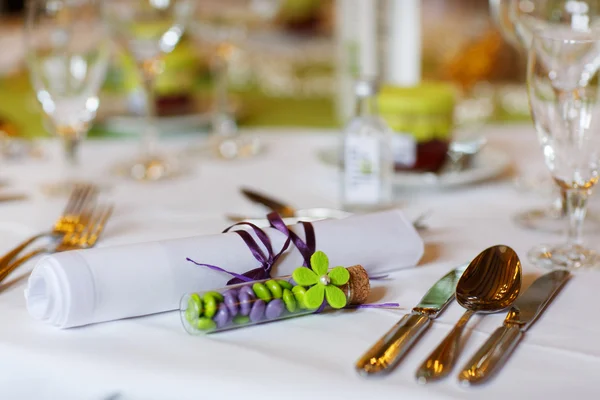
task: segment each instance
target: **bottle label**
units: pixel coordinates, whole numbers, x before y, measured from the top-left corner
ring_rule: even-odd
[[[381,173],[380,168],[381,158],[379,146],[379,142],[376,138],[360,135],[347,135],[345,139],[344,154],[344,196],[345,202],[355,204],[375,204],[379,202],[381,197],[381,183],[380,179]]]
[[[392,149],[394,161],[395,164],[411,168],[415,165],[417,156],[417,143],[414,137],[409,134],[401,132],[395,132],[392,136]]]

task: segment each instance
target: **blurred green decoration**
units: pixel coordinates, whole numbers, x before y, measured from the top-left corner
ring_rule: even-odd
[[[236,113],[241,127],[282,127],[337,128],[343,123],[336,118],[334,103],[335,66],[333,59],[317,61],[301,56],[287,59],[276,52],[261,53],[247,50],[235,68],[244,75],[244,79],[231,79],[232,99],[236,106]],[[157,79],[157,103],[159,115],[209,114],[213,90],[208,54],[197,47],[191,40],[184,38],[178,47],[164,58],[165,70]],[[141,112],[141,107],[133,99],[139,95],[138,75],[132,58],[123,52],[115,52],[101,95],[101,103],[96,123],[90,133],[90,137],[120,137],[127,133],[114,131],[116,125],[104,124],[114,115],[133,115]],[[43,126],[41,111],[31,87],[26,70],[9,76],[0,77],[0,116],[8,119],[17,126],[21,136],[30,138],[49,136]],[[317,14],[319,0],[286,0],[279,19],[292,23],[304,23]],[[494,89],[495,110],[490,122],[507,121],[523,122],[530,119],[527,111],[520,113],[503,106],[511,100],[502,89]],[[208,126],[202,126],[192,132],[206,131]],[[386,114],[384,104],[381,113]]]

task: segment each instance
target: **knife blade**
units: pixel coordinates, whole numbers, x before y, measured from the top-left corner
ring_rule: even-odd
[[[265,206],[273,211],[277,212],[281,217],[288,218],[294,217],[296,212],[295,208],[280,201],[271,197],[248,188],[242,188],[241,193],[251,201]]]
[[[458,376],[460,382],[465,386],[482,383],[492,376],[506,361],[526,332],[552,300],[571,276],[568,271],[558,270],[546,274],[538,278],[533,283],[514,303],[504,321],[503,325],[494,332],[467,363]]]
[[[369,376],[388,372],[393,369],[427,329],[431,323],[445,308],[454,298],[456,285],[462,274],[469,264],[467,263],[452,270],[434,284],[425,295],[417,306],[413,308],[411,313],[406,315],[395,325],[356,362],[356,371],[363,376]]]

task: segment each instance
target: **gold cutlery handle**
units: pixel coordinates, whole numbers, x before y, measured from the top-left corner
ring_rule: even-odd
[[[417,371],[416,376],[418,382],[423,384],[443,378],[452,370],[458,356],[460,345],[460,339],[467,323],[474,313],[473,311],[467,310],[456,324],[452,330],[436,348],[423,363]]]
[[[413,312],[406,315],[393,327],[372,347],[362,356],[356,364],[356,368],[359,374],[366,376],[374,375],[380,373],[388,372],[393,369],[417,340],[427,329],[431,323],[431,319],[426,315]]]
[[[465,386],[482,383],[495,373],[506,361],[523,336],[523,333],[518,325],[500,326],[474,355],[459,374],[458,379]]]
[[[4,270],[24,249],[34,242],[43,237],[52,235],[52,232],[44,232],[31,237],[25,240],[3,256],[0,260],[0,271]]]
[[[14,262],[4,266],[0,270],[0,283],[12,272],[20,266],[31,259],[38,255],[48,253],[52,250],[46,247],[42,247],[28,253],[14,261]]]

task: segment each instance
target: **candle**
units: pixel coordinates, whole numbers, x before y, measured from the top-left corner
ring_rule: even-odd
[[[389,32],[387,45],[388,55],[386,73],[386,80],[393,85],[404,86],[413,86],[418,84],[421,79],[421,0],[390,0],[389,21]]]
[[[362,77],[376,78],[378,74],[377,51],[376,4],[376,0],[361,0],[357,2],[358,30],[359,72]]]

